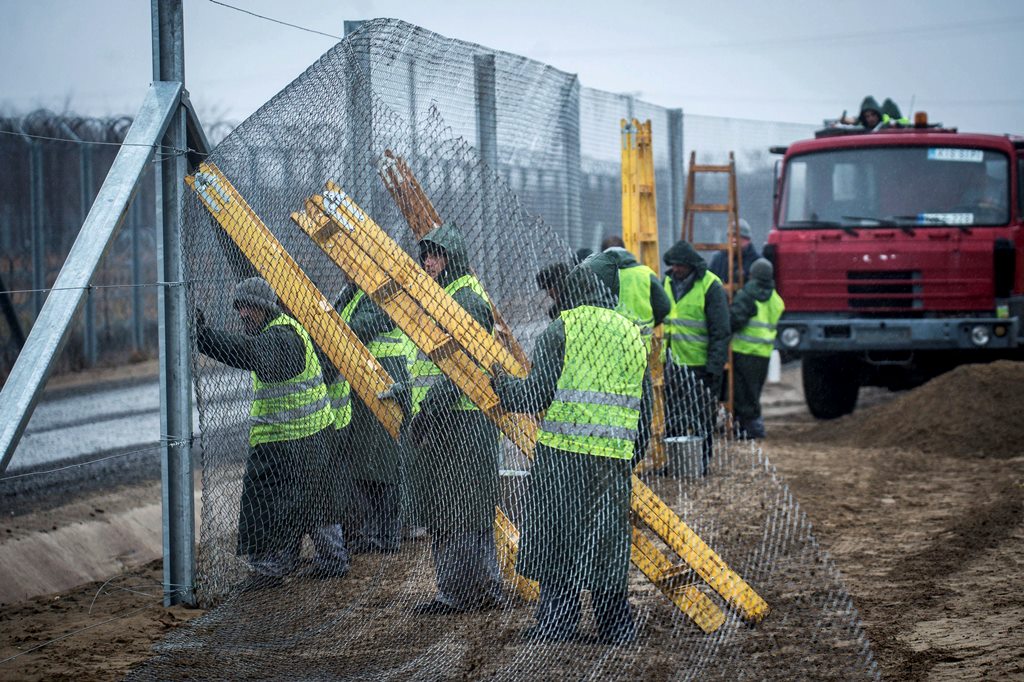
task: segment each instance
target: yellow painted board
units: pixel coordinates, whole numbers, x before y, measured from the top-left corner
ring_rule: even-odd
[[[673,587],[665,580],[665,576],[672,570],[672,565],[665,555],[646,537],[641,529],[634,527],[632,531],[632,547],[631,562],[642,571],[649,580],[699,627],[708,635],[716,630],[725,622],[725,615],[706,594],[694,585],[686,585],[680,588]]]
[[[647,486],[634,475],[633,480],[633,510],[652,531],[662,539],[713,589],[729,603],[737,607],[747,619],[758,623],[771,612],[766,602],[736,573],[691,529]]]
[[[313,197],[325,214],[345,225],[347,220],[354,228],[350,233],[365,251],[372,254],[379,265],[397,281],[413,292],[422,307],[454,335],[457,329],[461,333],[455,337],[482,366],[488,369],[497,364],[514,376],[526,377],[526,369],[506,348],[499,343],[467,312],[459,306],[450,305],[450,298],[443,288],[435,281],[400,247],[335,183],[328,181],[326,190],[322,198]]]
[[[496,545],[500,567],[503,577],[513,585],[520,596],[529,601],[534,601],[539,598],[540,590],[539,583],[523,576],[515,571],[520,534],[516,527],[500,508],[496,508],[496,514],[494,527]]]
[[[293,315],[351,384],[352,388],[392,435],[397,437],[403,417],[400,407],[394,401],[383,401],[377,398],[378,394],[390,388],[394,381],[336,312],[330,302],[309,279],[233,186],[213,164],[204,161],[194,176],[188,176],[185,181],[199,196],[204,205],[274,290]]]
[[[418,347],[431,358],[440,369],[523,451],[531,453],[536,435],[536,422],[527,415],[506,412],[500,408],[488,376],[480,367],[480,357],[474,358],[468,354],[469,349],[490,348],[491,352],[482,357],[486,359],[502,358],[507,362],[515,360],[485,329],[473,320],[474,326],[456,324],[449,321],[444,329],[437,324],[437,317],[447,320],[451,310],[469,316],[462,308],[410,259],[404,266],[419,269],[423,276],[405,277],[405,283],[393,278],[377,264],[377,246],[356,238],[356,233],[364,230],[351,230],[346,226],[354,224],[342,211],[324,212],[322,199],[314,196],[307,208],[307,214],[316,211],[329,218],[331,225],[326,225],[321,218],[314,217],[313,223],[299,224],[336,264],[354,278]],[[436,289],[428,311],[421,307],[424,290],[420,285],[425,277]],[[386,300],[375,295],[376,288],[388,286],[388,282],[395,282],[387,291],[392,296]],[[438,332],[453,340],[450,344],[436,342]],[[474,340],[462,338],[475,334]],[[391,240],[394,249],[401,249]],[[502,353],[493,352],[497,347]]]

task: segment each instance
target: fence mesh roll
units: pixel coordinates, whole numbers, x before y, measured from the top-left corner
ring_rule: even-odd
[[[454,678],[876,678],[878,672],[855,610],[834,565],[816,543],[809,521],[758,447],[733,437],[709,387],[720,346],[710,320],[705,362],[670,351],[676,379],[667,395],[671,441],[667,462],[636,469],[649,451],[652,388],[642,327],[616,310],[623,264],[602,253],[578,264],[575,251],[620,228],[617,119],[634,112],[653,119],[656,140],[667,137],[668,111],[580,87],[575,77],[530,60],[439,36],[399,21],[378,19],[342,41],[226,138],[192,179],[183,210],[189,296],[193,303],[194,373],[202,442],[202,518],[198,558],[198,594],[211,611],[170,635],[132,678],[214,677],[423,679]],[[660,142],[655,162],[668,164],[668,142]],[[671,183],[659,180],[658,197],[671,197]]]

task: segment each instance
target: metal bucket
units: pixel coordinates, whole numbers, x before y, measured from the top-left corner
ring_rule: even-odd
[[[665,444],[667,460],[667,472],[670,476],[687,479],[700,478],[702,466],[703,437],[697,436],[665,437]]]

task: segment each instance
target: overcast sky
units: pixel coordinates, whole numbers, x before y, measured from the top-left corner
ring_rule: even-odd
[[[931,117],[964,130],[1024,134],[1024,0],[904,0],[881,2],[726,0],[633,2],[530,0],[407,0],[224,0],[229,3],[280,20],[340,35],[344,20],[394,16],[445,35],[532,57],[579,76],[584,86],[636,95],[658,105],[683,108],[687,113],[809,123],[855,110],[864,94],[894,98],[904,110],[926,109]],[[134,112],[151,77],[149,0],[0,0],[0,111],[19,114],[38,107],[96,116]],[[243,120],[334,44],[334,40],[253,17],[207,0],[185,0],[186,83],[203,120]]]

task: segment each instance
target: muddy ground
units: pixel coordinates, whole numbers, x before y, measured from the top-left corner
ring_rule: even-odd
[[[770,386],[764,398],[770,437],[762,444],[812,523],[818,540],[834,561],[860,615],[882,675],[888,679],[1024,679],[1024,492],[1024,421],[1018,417],[1024,396],[1024,366],[999,362],[991,366],[964,368],[906,394],[865,391],[859,412],[834,423],[815,423],[803,409],[797,371],[785,371],[782,384]],[[153,563],[137,567],[130,567],[104,583],[94,583],[0,607],[0,678],[16,680],[102,680],[119,678],[152,655],[152,646],[200,611],[160,606],[160,565]],[[85,514],[117,509],[133,498],[152,501],[151,487],[113,491],[106,505],[102,496],[68,501],[67,505],[37,513],[5,518],[0,526],[0,555],[13,549],[15,540],[37,533],[73,532]]]

